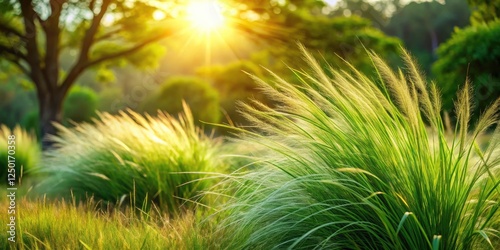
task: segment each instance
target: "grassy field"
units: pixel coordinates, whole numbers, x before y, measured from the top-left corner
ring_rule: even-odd
[[[78,205],[73,202],[52,202],[41,200],[35,200],[19,199],[17,203],[17,243],[8,242],[7,237],[1,237],[0,242],[0,249],[218,249],[218,242],[211,238],[214,233],[214,225],[209,222],[201,223],[202,218],[206,217],[202,214],[185,213],[181,218],[173,220],[154,212],[142,213],[137,211],[112,209],[108,211],[100,211],[95,209],[100,205],[90,202]],[[1,201],[0,206],[1,211],[7,211],[8,204]],[[6,213],[2,213],[1,220],[8,221]]]
[[[20,190],[16,202],[17,243],[10,244],[5,236],[0,239],[0,247],[19,249],[368,249],[500,249],[500,129],[498,125],[500,100],[493,104],[474,125],[469,124],[472,92],[467,83],[458,95],[456,104],[457,124],[453,129],[447,129],[442,117],[439,92],[434,83],[428,84],[422,77],[409,55],[404,52],[405,70],[392,71],[378,55],[370,54],[379,78],[372,80],[352,67],[350,72],[326,69],[304,50],[304,55],[311,67],[308,71],[293,70],[298,81],[292,84],[276,76],[272,85],[257,79],[266,94],[276,101],[276,106],[269,107],[257,102],[242,106],[246,118],[254,123],[253,130],[235,129],[241,137],[230,142],[207,136],[195,127],[188,108],[179,118],[166,115],[146,118],[131,112],[113,116],[104,114],[94,125],[84,124],[64,131],[55,139],[58,148],[45,153],[42,168],[33,172],[36,176]],[[0,211],[9,211],[7,193],[2,193]],[[0,214],[2,221],[10,221],[6,212]]]

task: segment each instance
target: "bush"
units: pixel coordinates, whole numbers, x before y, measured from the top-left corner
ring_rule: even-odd
[[[113,114],[118,114],[119,111],[122,110],[126,109],[126,103],[124,100],[123,96],[122,89],[118,87],[113,87],[115,88],[107,88],[103,90],[99,93],[99,105],[98,110],[102,112],[105,112]]]
[[[239,125],[248,125],[237,108],[237,102],[245,102],[253,99],[258,100],[264,103],[270,103],[270,101],[265,99],[258,86],[251,78],[245,76],[246,73],[258,76],[262,76],[262,69],[254,63],[250,61],[239,61],[224,65],[220,65],[200,68],[198,71],[199,74],[211,79],[221,98],[221,107],[232,123]]]
[[[435,51],[438,45],[449,39],[456,27],[463,27],[469,25],[470,9],[466,1],[460,0],[447,0],[442,2],[436,1],[410,1],[392,14],[387,24],[383,29],[387,34],[396,36],[403,40],[404,47],[410,51],[426,74],[430,74],[432,64],[436,59]]]
[[[229,181],[234,186],[227,191],[235,197],[224,206],[222,214],[230,214],[222,224],[222,229],[233,236],[229,249],[427,249],[473,249],[498,248],[500,213],[499,209],[500,155],[492,153],[500,144],[500,129],[497,129],[488,148],[483,151],[475,145],[475,139],[492,125],[498,123],[499,100],[484,114],[472,132],[468,134],[469,102],[469,87],[464,88],[459,94],[457,109],[459,126],[455,132],[455,139],[448,145],[440,112],[439,94],[434,84],[426,85],[408,54],[404,53],[408,75],[404,75],[401,71],[394,72],[377,56],[371,53],[371,58],[375,63],[379,78],[374,80],[353,69],[354,74],[333,70],[326,73],[312,57],[305,53],[312,72],[294,71],[299,78],[301,85],[294,85],[277,77],[274,88],[262,83],[270,97],[281,103],[274,109],[256,103],[253,107],[245,105],[246,115],[263,134],[249,132],[240,139],[262,149],[255,157],[255,165],[261,165],[255,170],[234,174]]]
[[[36,94],[33,90],[23,86],[22,84],[30,84],[25,82],[26,80],[21,76],[15,75],[9,77],[17,79],[13,81],[8,79],[2,79],[1,74],[4,72],[11,72],[7,70],[6,71],[2,71],[6,69],[1,69],[0,78],[0,124],[4,124],[9,127],[15,127],[26,113],[28,113],[33,106],[36,106]],[[1,62],[0,67],[1,68]]]
[[[21,175],[25,176],[29,174],[32,169],[38,165],[40,156],[40,146],[37,141],[35,136],[25,131],[21,127],[17,126],[12,130],[4,125],[0,125],[0,145],[3,145],[0,149],[0,167],[1,171],[0,176],[2,181],[0,183],[3,184],[7,183],[8,165],[9,160],[9,150],[12,149],[14,153],[10,155],[15,158],[15,184],[19,185],[19,179]],[[9,141],[13,141],[13,143],[9,143]],[[9,148],[10,146],[14,146],[13,148]]]
[[[462,29],[455,32],[450,40],[440,46],[438,50],[438,54],[439,58],[433,66],[433,71],[436,77],[437,81],[441,86],[443,90],[443,107],[447,110],[451,110],[453,105],[453,97],[460,85],[463,85],[467,76],[476,90],[473,99],[476,106],[473,110],[473,116],[475,121],[480,112],[484,111],[500,94],[500,52],[500,21],[488,24],[483,24]]]
[[[196,196],[209,188],[214,182],[214,173],[225,171],[218,156],[219,142],[206,136],[195,126],[190,111],[186,109],[186,113],[179,115],[179,121],[167,114],[161,113],[155,118],[149,116],[143,117],[131,111],[115,116],[108,114],[101,114],[94,124],[81,124],[73,128],[58,127],[60,134],[52,138],[56,148],[47,152],[42,171],[50,177],[40,186],[42,191],[54,196],[67,196],[71,194],[79,200],[92,196],[96,199],[113,205],[130,204],[140,208],[150,208],[151,203],[158,206],[160,210],[175,215],[186,209],[195,207],[195,202],[188,201],[205,202]]]
[[[217,91],[206,82],[198,78],[192,77],[175,77],[170,79],[161,85],[157,93],[143,103],[142,110],[150,114],[156,114],[160,110],[172,114],[176,114],[183,111],[182,104],[184,100],[193,111],[194,120],[198,122],[200,121],[214,123],[220,121],[219,98]]]
[[[63,109],[63,117],[66,122],[71,121],[79,123],[82,122],[89,122],[94,117],[95,117],[98,104],[98,99],[97,95],[94,90],[86,87],[79,86],[77,85],[72,88],[69,93],[64,102]]]
[[[37,110],[33,110],[31,111],[26,113],[21,120],[21,125],[25,130],[35,134],[36,138],[40,139],[40,137],[41,133],[39,123],[39,111]]]
[[[82,87],[77,85],[72,88],[64,101],[63,110],[63,124],[67,125],[71,122],[75,122],[79,123],[84,122],[89,122],[96,117],[96,113],[98,102],[98,97],[94,90],[86,87]],[[38,138],[40,136],[39,113],[38,109],[33,109],[26,113],[21,120],[21,124],[26,130],[35,132]]]

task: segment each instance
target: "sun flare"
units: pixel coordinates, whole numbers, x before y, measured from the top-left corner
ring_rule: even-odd
[[[224,23],[224,18],[221,12],[221,8],[220,4],[216,1],[212,0],[204,0],[200,1],[198,0],[190,3],[187,7],[187,19],[191,22],[193,27],[199,30],[205,32],[209,32],[222,27]]]

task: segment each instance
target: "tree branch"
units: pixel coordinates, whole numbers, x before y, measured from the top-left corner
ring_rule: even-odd
[[[93,12],[95,5],[95,0],[91,0],[89,4],[89,9]]]
[[[117,29],[116,29],[112,31],[110,31],[102,35],[95,38],[95,41],[101,41],[112,37],[112,36],[117,34],[124,30],[123,28],[119,28]]]
[[[84,66],[89,67],[90,67],[108,60],[111,60],[120,57],[132,54],[138,51],[147,45],[157,41],[168,36],[172,34],[172,32],[168,31],[158,35],[145,40],[129,48],[122,51],[110,54],[105,55],[97,59],[90,61]]]
[[[12,63],[18,67],[23,73],[24,74],[31,79],[30,77],[30,73],[29,69],[28,69],[21,64],[20,59],[16,58],[14,58],[4,57],[4,59]]]
[[[40,56],[38,48],[37,39],[37,32],[34,17],[35,19],[36,14],[33,8],[31,0],[18,0],[21,7],[22,17],[24,21],[25,32],[26,40],[26,48],[27,52],[26,56],[26,60],[30,67],[30,77],[36,85],[38,93],[47,93],[48,90],[46,84],[41,68],[40,61]]]
[[[81,66],[80,73],[84,70],[88,68],[96,65],[103,62],[121,57],[135,53],[149,44],[153,43],[172,34],[173,33],[169,30],[145,40],[127,49],[118,52],[105,55],[101,56],[101,57],[88,62]],[[72,82],[75,81],[78,76],[68,74],[68,75],[60,87],[65,91],[68,91],[71,86]]]
[[[0,50],[16,58],[17,59],[22,59],[26,61],[27,61],[27,56],[20,51],[15,49],[16,48],[6,46],[4,45],[0,45]]]
[[[25,35],[23,34],[19,31],[13,28],[8,26],[7,24],[0,22],[0,31],[5,34],[8,35],[8,34],[12,34],[18,37],[23,40],[26,39]]]
[[[43,20],[40,16],[35,10],[34,12],[34,16],[35,18],[39,23],[43,30],[44,29],[45,31],[46,27],[46,20]]]
[[[103,0],[100,11],[97,15],[95,13],[90,26],[87,30],[83,38],[82,45],[80,49],[80,53],[78,58],[75,64],[71,69],[59,88],[61,94],[65,95],[71,86],[78,77],[83,71],[87,67],[85,66],[88,62],[89,52],[91,48],[95,41],[95,36],[101,23],[102,19],[107,11],[108,8],[111,3],[111,0]],[[93,7],[95,1],[91,1],[89,7]]]
[[[59,51],[60,35],[61,31],[59,26],[60,18],[62,11],[62,7],[66,0],[61,0],[57,1],[50,1],[51,7],[51,14],[43,24],[44,29],[45,33],[46,41],[45,65],[43,71],[49,88],[52,92],[57,88],[59,75]]]
[[[80,50],[80,53],[78,61],[82,63],[86,63],[91,46],[93,45],[95,36],[101,23],[102,19],[108,8],[111,2],[110,0],[103,0],[100,11],[96,16],[94,13],[94,18],[93,18],[90,26],[86,32],[83,39],[82,46]]]

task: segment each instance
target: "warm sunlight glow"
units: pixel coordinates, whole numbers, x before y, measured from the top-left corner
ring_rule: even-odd
[[[212,0],[205,0],[201,1],[194,1],[190,3],[187,7],[187,15],[188,19],[192,24],[196,28],[204,32],[209,32],[216,29],[221,27],[224,23],[224,19],[221,13],[221,7],[216,1]]]
[[[159,21],[157,20],[161,20],[165,18],[166,16],[164,12],[159,10],[155,10],[157,11],[154,11],[153,15],[153,19]]]

